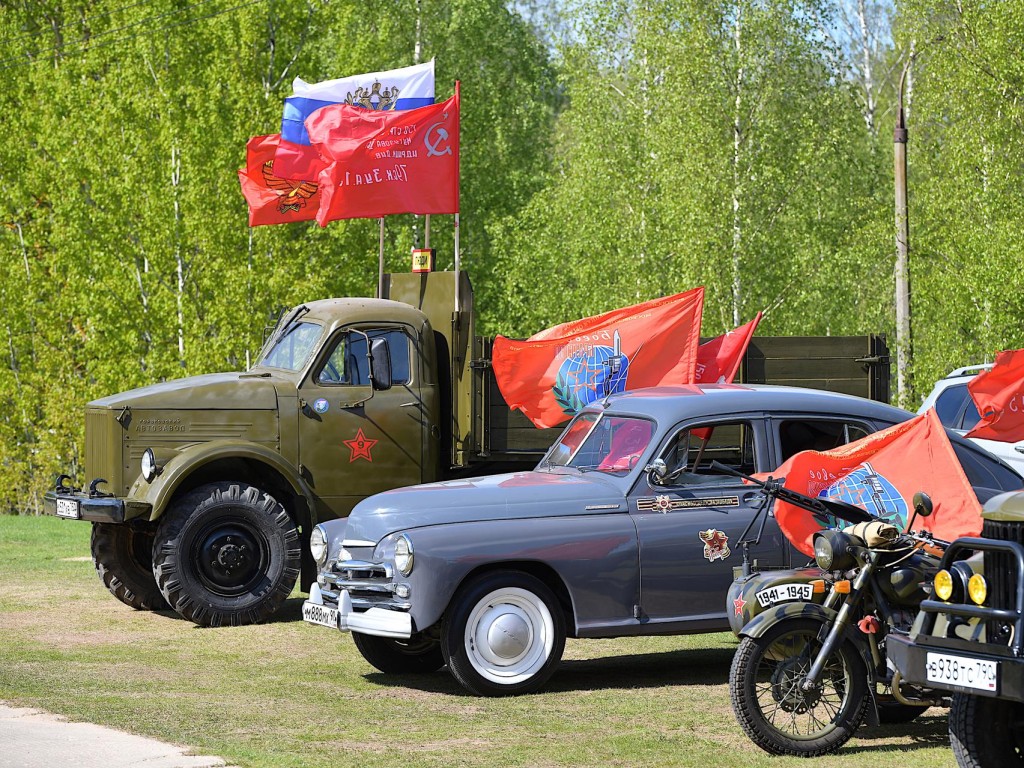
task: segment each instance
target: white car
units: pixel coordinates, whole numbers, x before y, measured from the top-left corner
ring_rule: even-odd
[[[917,412],[922,413],[934,406],[941,422],[948,428],[962,435],[974,427],[981,417],[968,391],[967,384],[977,374],[992,368],[992,364],[980,364],[956,369],[937,382]],[[1024,441],[1009,442],[970,438],[974,442],[998,458],[1004,461],[1020,474],[1024,475]]]

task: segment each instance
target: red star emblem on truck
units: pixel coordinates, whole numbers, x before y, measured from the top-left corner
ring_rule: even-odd
[[[377,444],[378,440],[368,438],[364,435],[363,431],[360,427],[354,439],[342,441],[351,450],[350,463],[354,462],[356,459],[363,458],[372,463],[373,459],[371,452],[372,448]]]

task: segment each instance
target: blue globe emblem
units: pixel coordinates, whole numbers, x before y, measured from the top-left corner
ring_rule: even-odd
[[[902,530],[905,526],[909,510],[908,504],[890,481],[882,475],[877,473],[870,463],[865,463],[824,490],[818,495],[843,501],[860,507],[881,520],[895,525]]]
[[[625,392],[629,363],[628,358],[621,354],[621,366],[617,372],[611,373],[610,362],[615,355],[614,348],[606,346],[593,346],[585,353],[576,354],[564,360],[560,366],[553,389],[554,397],[566,414],[574,414],[587,405],[611,393]]]

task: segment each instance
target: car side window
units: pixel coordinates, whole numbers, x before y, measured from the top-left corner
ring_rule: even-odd
[[[867,436],[872,430],[867,424],[831,419],[787,419],[779,422],[779,438],[783,461],[804,450],[824,451],[836,448]]]
[[[941,423],[945,426],[955,428],[960,428],[956,421],[965,402],[970,397],[966,384],[956,384],[948,387],[939,394],[935,403],[935,409]]]
[[[317,382],[321,384],[332,384],[366,386],[370,384],[367,336],[371,341],[377,338],[386,338],[391,362],[393,384],[408,384],[411,380],[411,343],[408,335],[403,329],[376,329],[363,332],[348,332],[339,336],[325,363],[317,374]]]
[[[698,425],[681,430],[672,438],[661,456],[668,470],[663,485],[680,485],[736,482],[736,478],[713,471],[710,463],[716,461],[748,474],[756,471],[755,460],[754,429],[748,421],[711,424],[706,426]]]

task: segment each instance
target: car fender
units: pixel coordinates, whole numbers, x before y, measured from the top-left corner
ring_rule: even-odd
[[[128,500],[150,505],[150,520],[159,519],[179,488],[197,470],[213,462],[227,458],[245,459],[265,465],[279,473],[286,481],[297,496],[304,498],[312,518],[315,508],[312,494],[293,466],[283,459],[277,452],[260,444],[234,440],[215,440],[185,447],[163,465],[160,472],[152,482],[147,482],[139,475],[129,492]]]

